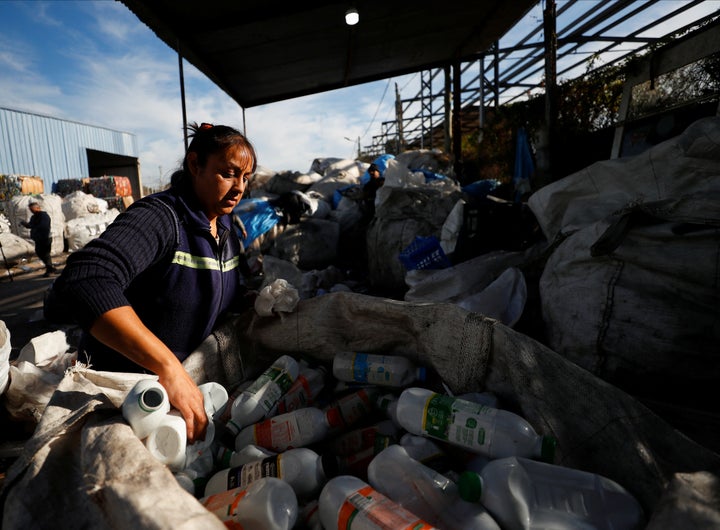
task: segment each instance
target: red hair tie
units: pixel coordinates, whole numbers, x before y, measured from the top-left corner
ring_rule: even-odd
[[[209,129],[213,127],[213,124],[207,123],[202,123],[200,126],[200,130],[205,130]]]

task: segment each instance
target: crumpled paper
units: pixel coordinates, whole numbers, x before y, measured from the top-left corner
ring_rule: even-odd
[[[291,285],[285,279],[279,278],[262,288],[255,301],[254,308],[258,315],[263,316],[271,316],[277,313],[289,313],[294,311],[299,301],[299,294],[296,288]]]

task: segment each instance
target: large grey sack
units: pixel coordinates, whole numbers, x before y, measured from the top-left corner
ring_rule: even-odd
[[[677,199],[633,204],[567,237],[549,257],[539,283],[542,310],[548,343],[553,350],[604,379],[639,394],[646,393],[667,401],[715,394],[720,375],[720,288],[718,266],[720,251],[720,195],[719,191],[688,194]],[[669,384],[676,390],[668,394]]]
[[[657,145],[636,156],[615,159],[597,162],[573,174],[552,183],[534,192],[528,200],[528,205],[537,219],[546,238],[551,241],[561,234],[566,234],[601,220],[615,211],[633,202],[649,202],[675,198],[690,192],[720,190],[720,117],[707,117],[696,121],[681,134]]]
[[[133,378],[135,374],[103,374],[98,372],[77,370],[69,373],[62,379],[49,402],[31,439],[26,443],[20,456],[8,470],[0,495],[2,510],[2,528],[6,530],[83,528],[188,529],[221,529],[226,527],[179,485],[167,467],[155,460],[122,417],[119,408],[125,391],[123,377]]]

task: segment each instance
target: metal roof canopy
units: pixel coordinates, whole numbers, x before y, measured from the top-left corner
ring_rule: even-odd
[[[537,0],[451,0],[444,2],[417,0],[411,3],[377,0],[296,2],[283,6],[262,0],[218,0],[200,5],[196,2],[172,0],[120,0],[163,41],[202,72],[240,105],[245,108],[388,78],[469,59],[486,50],[535,4]],[[345,11],[354,6],[360,14],[360,23],[348,27],[344,20]]]

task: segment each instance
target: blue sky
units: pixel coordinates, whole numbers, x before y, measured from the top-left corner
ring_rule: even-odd
[[[136,135],[144,184],[167,183],[170,173],[180,164],[183,155],[182,111],[177,56],[122,3],[114,0],[0,0],[0,106],[131,132]],[[373,134],[379,134],[381,122],[393,119],[395,82],[405,100],[418,94],[419,77],[415,74],[247,109],[245,115],[248,136],[258,151],[260,165],[275,171],[290,170],[307,172],[315,158],[333,157],[354,158],[359,136],[363,146],[371,144]],[[186,61],[184,67],[187,115],[189,121],[220,123],[242,128],[242,108]],[[706,0],[697,9],[707,13],[720,9],[720,0]],[[660,17],[676,0],[664,0],[655,5],[655,16]],[[536,22],[541,19],[542,6],[538,5],[525,18]],[[595,0],[577,3],[584,8],[593,4]]]
[[[0,0],[0,106],[131,132],[137,136],[143,179],[146,184],[155,185],[161,177],[166,182],[181,160],[183,152],[182,113],[177,55],[159,39],[121,3],[113,0],[86,0],[18,1]],[[247,109],[245,117],[248,136],[256,147],[261,165],[273,170],[308,171],[314,158],[331,157],[354,158],[357,137],[361,135],[363,145],[370,143],[379,126],[367,132],[375,115],[377,121],[390,119],[394,113],[393,89],[383,98],[387,80]],[[184,62],[187,121],[222,123],[242,128],[242,108],[190,64]]]

